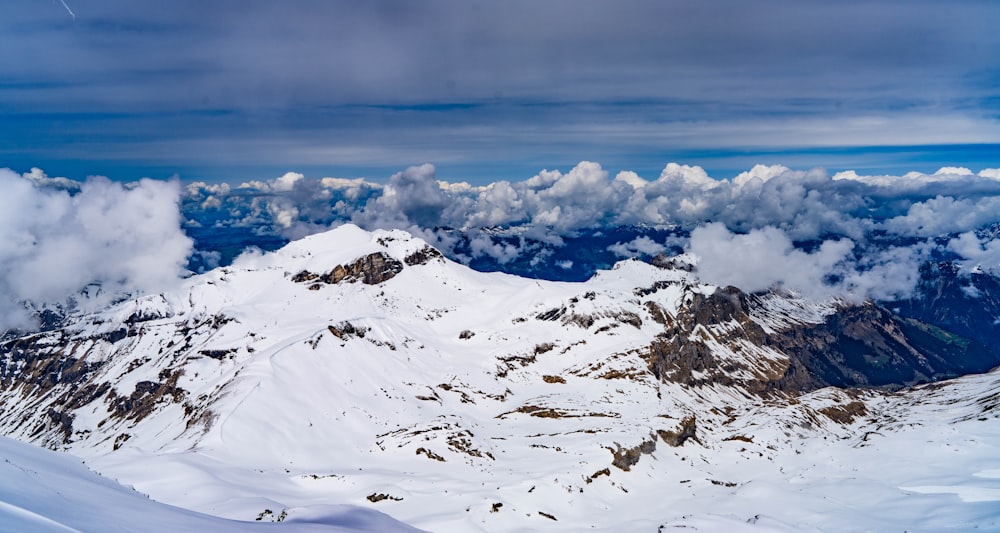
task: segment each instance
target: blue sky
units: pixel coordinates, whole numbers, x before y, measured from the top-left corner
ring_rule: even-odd
[[[701,166],[716,178],[728,178],[758,163],[880,174],[930,173],[945,165],[1000,168],[1000,8],[991,0],[925,1],[677,1],[339,2],[335,1],[147,2],[65,0],[73,15],[58,1],[13,0],[0,8],[0,165],[23,173],[32,167],[79,180],[94,173],[120,180],[178,175],[185,180],[239,180],[272,178],[291,170],[314,176],[363,177],[380,182],[409,165],[432,162],[440,179],[477,183],[526,179],[545,167],[567,170],[582,160],[598,161],[609,171],[630,170],[654,179],[668,161]]]

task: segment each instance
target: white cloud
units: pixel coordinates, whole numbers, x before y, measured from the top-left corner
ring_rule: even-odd
[[[523,239],[518,247],[510,243],[498,242],[490,239],[487,235],[479,234],[471,238],[469,244],[473,257],[480,257],[485,255],[493,258],[501,265],[509,263],[518,257],[524,245]]]
[[[461,253],[507,263],[536,252],[531,245],[540,241],[562,247],[564,238],[578,236],[581,231],[623,225],[677,229],[676,245],[688,245],[684,233],[714,222],[729,232],[732,245],[758,238],[763,248],[777,254],[788,267],[804,267],[803,275],[748,276],[761,283],[818,283],[824,292],[838,290],[846,293],[899,295],[912,285],[915,262],[922,259],[925,249],[917,247],[887,250],[884,239],[937,237],[975,230],[1000,221],[1000,169],[973,170],[959,166],[941,168],[933,174],[912,172],[897,176],[871,176],[848,170],[832,176],[822,169],[796,170],[780,165],[758,165],[727,180],[713,179],[702,167],[668,163],[653,181],[625,169],[612,177],[599,163],[584,161],[567,171],[545,170],[523,181],[497,181],[485,186],[439,181],[432,165],[415,166],[393,175],[385,186],[359,179],[325,178],[319,180],[292,173],[264,182],[252,182],[258,188],[227,194],[207,186],[189,187],[189,199],[199,201],[201,209],[224,207],[232,212],[232,219],[222,223],[264,228],[294,238],[350,220],[366,227],[403,228],[431,239],[440,239],[445,252],[458,241],[470,247]],[[663,244],[637,239],[607,248],[620,256],[654,254]],[[483,228],[515,228],[522,239],[501,241]],[[783,247],[790,242],[810,243],[811,254]],[[465,240],[455,238],[453,230],[437,231],[441,226],[465,232]],[[825,259],[842,257],[842,264],[830,266]],[[848,255],[847,241],[859,245]],[[870,245],[875,233],[883,244]],[[699,237],[714,236],[701,230]],[[531,256],[537,264],[545,259]]]
[[[982,177],[989,178],[997,180],[1000,180],[1000,168],[996,168],[992,169],[983,169],[977,174]]]
[[[276,192],[284,192],[292,190],[297,182],[303,179],[305,175],[295,172],[288,172],[275,180],[272,185],[272,190]]]
[[[627,243],[617,243],[606,248],[620,257],[634,257],[642,255],[649,256],[655,256],[666,251],[667,247],[662,244],[657,243],[647,236],[641,236]]]
[[[696,269],[702,280],[716,285],[733,285],[750,292],[779,287],[793,290],[808,297],[818,299],[837,297],[858,301],[868,298],[894,300],[910,297],[919,280],[919,268],[929,255],[930,245],[926,243],[877,250],[856,260],[852,252],[856,244],[849,239],[825,240],[812,253],[798,249],[784,231],[770,226],[744,234],[734,234],[718,223],[696,228],[691,235],[689,251],[698,258]]]
[[[935,175],[942,176],[972,176],[973,172],[969,169],[964,167],[943,167],[935,172]]]
[[[921,202],[915,203],[908,209],[906,214],[895,217],[886,221],[884,227],[890,231],[901,235],[934,236],[972,230],[993,222],[1000,221],[1000,196],[991,196],[980,198],[957,199],[950,196],[938,196]]]
[[[442,223],[442,215],[450,201],[436,179],[436,169],[431,163],[418,166],[414,166],[393,175],[379,197],[372,199],[366,203],[363,210],[357,213],[355,220],[362,225],[372,227],[407,227],[411,225],[426,228],[432,228]]]
[[[862,258],[857,265],[850,265],[851,269],[846,272],[839,284],[841,294],[855,300],[870,298],[881,300],[898,300],[910,297],[915,289],[920,278],[919,269],[921,264],[925,262],[932,247],[925,242],[907,247],[894,247],[884,250],[880,250]]]
[[[705,189],[711,189],[719,186],[720,182],[711,178],[702,167],[683,165],[671,162],[667,164],[661,173],[658,181],[680,184],[685,188],[691,187]]]
[[[609,222],[616,218],[620,207],[634,192],[633,187],[625,182],[609,180],[607,172],[597,163],[583,161],[566,174],[550,174],[549,186],[535,191],[526,191],[525,197],[531,219],[534,224],[551,228],[558,233],[571,234],[577,230]]]
[[[28,173],[22,174],[22,177],[30,181],[37,186],[44,187],[48,187],[64,189],[68,191],[75,191],[79,190],[81,186],[80,182],[63,177],[57,177],[53,178],[48,176],[44,171],[34,166]]]
[[[465,228],[489,227],[514,223],[524,221],[526,217],[522,196],[507,181],[499,181],[491,184],[479,193],[477,197],[469,203],[474,205],[453,204],[456,208],[464,210],[457,213],[453,211],[449,218],[453,220],[466,219],[459,226]]]
[[[959,255],[964,259],[961,266],[970,270],[977,268],[995,273],[1000,272],[1000,240],[995,239],[989,240],[981,240],[972,232],[966,232],[949,241],[948,249]]]
[[[965,167],[946,167],[933,174],[908,173],[902,176],[862,176],[851,170],[831,176],[821,169],[802,171],[779,165],[757,165],[729,180],[714,180],[701,167],[667,163],[657,180],[648,181],[632,171],[620,171],[612,180],[600,164],[583,161],[566,173],[547,169],[522,182],[498,181],[485,186],[439,181],[432,165],[412,167],[391,177],[384,187],[361,179],[324,178],[317,181],[292,172],[274,180],[242,184],[260,193],[241,196],[221,194],[205,186],[189,187],[189,194],[204,202],[204,208],[219,207],[211,196],[232,201],[232,209],[248,223],[271,216],[278,232],[289,236],[349,220],[368,227],[430,228],[444,226],[472,231],[484,227],[524,225],[528,232],[570,236],[583,229],[624,224],[651,225],[675,225],[688,230],[709,221],[722,222],[731,230],[743,233],[770,226],[784,229],[795,241],[842,235],[861,242],[873,230],[882,229],[903,235],[926,235],[938,231],[964,231],[990,221],[994,198],[1000,197],[1000,171],[984,170],[977,175]],[[952,216],[947,202],[954,202],[959,212]]]
[[[616,175],[615,180],[627,183],[635,189],[640,189],[645,186],[648,182],[633,171],[621,171]]]
[[[691,234],[689,251],[698,258],[697,271],[702,281],[722,286],[733,285],[749,292],[766,290],[775,287],[784,287],[814,298],[826,298],[837,294],[837,287],[827,281],[828,277],[839,273],[844,262],[848,260],[854,243],[848,239],[825,241],[816,251],[809,253],[796,249],[791,240],[782,230],[772,227],[767,227],[744,234],[733,234],[721,223],[712,223],[695,229]]]
[[[182,272],[193,243],[182,232],[178,206],[180,187],[176,181],[166,182],[145,179],[129,187],[101,178],[91,178],[82,184],[78,194],[38,187],[31,181],[5,169],[0,171],[0,187],[5,191],[0,200],[0,319],[0,329],[30,325],[23,311],[23,302],[39,305],[60,303],[91,284],[100,284],[104,295],[108,298],[125,292],[162,290],[177,281]]]
[[[774,165],[770,166],[758,164],[754,166],[751,170],[742,172],[732,179],[734,185],[742,186],[754,179],[764,182],[768,181],[773,178],[791,171],[789,168],[782,165]]]

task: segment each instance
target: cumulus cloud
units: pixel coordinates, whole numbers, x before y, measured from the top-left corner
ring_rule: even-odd
[[[289,172],[275,179],[245,181],[234,187],[224,183],[193,182],[186,186],[182,200],[182,209],[186,219],[185,226],[192,227],[244,229],[248,233],[279,236],[288,239],[295,239],[330,228],[355,216],[367,200],[381,193],[383,186],[360,178],[352,179],[325,177],[320,179],[308,178],[301,173]]]
[[[606,248],[620,257],[655,256],[666,251],[667,247],[646,236],[641,236],[629,242],[625,243],[619,242]]]
[[[436,178],[434,165],[426,164],[411,167],[390,177],[388,185],[384,188],[380,196],[367,202],[363,210],[358,213],[356,221],[366,226],[387,227],[395,227],[415,225],[424,228],[431,228],[443,224],[442,216],[449,200]]]
[[[1000,272],[1000,240],[994,239],[981,239],[973,232],[966,232],[948,242],[948,249],[962,257],[962,266],[969,270],[983,270],[995,273]]]
[[[1000,180],[1000,169],[983,169],[977,174],[982,177],[991,179]]]
[[[904,236],[927,236],[941,232],[961,232],[999,220],[996,198],[1000,197],[1000,180],[991,176],[995,169],[986,169],[977,174],[964,167],[946,167],[931,175],[912,173],[901,176],[865,176],[845,171],[832,176],[821,169],[795,170],[779,165],[759,165],[730,179],[713,179],[700,167],[669,163],[655,180],[647,180],[632,171],[621,171],[613,178],[597,163],[584,161],[565,173],[546,169],[521,182],[497,181],[485,186],[439,181],[433,165],[414,166],[392,176],[384,186],[361,179],[308,178],[294,172],[265,182],[247,182],[231,195],[207,186],[189,187],[189,198],[213,209],[228,205],[250,222],[270,219],[283,231],[299,225],[310,227],[352,221],[366,227],[413,227],[427,229],[444,226],[473,232],[481,228],[520,226],[529,232],[569,237],[584,229],[622,225],[674,226],[689,230],[708,222],[720,222],[739,234],[770,226],[785,230],[793,240],[810,240],[838,234],[859,242],[871,231],[885,231]]]
[[[652,180],[625,169],[613,175],[596,162],[584,161],[567,170],[549,169],[521,181],[500,180],[484,186],[440,181],[432,164],[414,166],[392,175],[384,185],[361,178],[311,177],[292,171],[270,180],[227,183],[142,181],[124,186],[98,177],[81,182],[51,176],[36,168],[23,175],[1,170],[0,235],[0,328],[29,324],[25,306],[60,303],[91,284],[100,284],[104,295],[159,289],[176,279],[189,256],[192,269],[201,270],[223,264],[236,253],[207,247],[196,251],[180,227],[202,236],[224,227],[265,236],[293,239],[350,221],[368,228],[400,228],[409,230],[456,259],[498,267],[585,271],[603,260],[554,251],[566,246],[592,246],[609,261],[617,257],[650,256],[680,247],[699,257],[698,272],[707,282],[736,285],[751,291],[781,286],[819,298],[834,296],[891,300],[906,297],[917,283],[920,265],[934,253],[957,254],[964,268],[1000,272],[1000,242],[992,238],[1000,227],[1000,169],[975,170],[961,166],[944,167],[931,174],[913,172],[899,176],[871,176],[848,171],[832,175],[821,169],[796,170],[780,165],[758,165],[726,180],[710,176],[700,167],[670,163]],[[601,231],[628,226],[626,232]]]
[[[937,196],[930,199],[912,204],[905,214],[886,220],[883,227],[894,233],[904,235],[933,236],[973,230],[988,224],[1000,221],[1000,196],[977,198],[957,198],[949,196]]]
[[[469,246],[472,257],[477,257],[488,256],[494,259],[501,265],[507,264],[517,258],[524,248],[524,242],[522,238],[516,243],[497,241],[484,234],[476,234],[469,241]]]
[[[61,189],[69,191],[78,191],[80,188],[80,182],[63,177],[49,177],[41,168],[33,167],[29,172],[22,174],[22,177],[28,180],[37,186]]]
[[[391,176],[384,186],[364,179],[314,178],[291,172],[269,181],[249,182],[227,191],[218,185],[189,186],[185,199],[186,213],[215,214],[197,220],[203,224],[252,227],[291,239],[349,221],[367,228],[402,228],[424,237],[455,257],[467,261],[487,259],[498,265],[546,264],[545,248],[558,248],[584,234],[597,235],[602,228],[631,227],[625,238],[600,242],[600,250],[610,258],[652,254],[689,243],[689,236],[708,255],[708,236],[737,247],[753,241],[782,259],[783,266],[803,273],[746,279],[752,285],[813,283],[824,292],[836,291],[885,297],[902,294],[912,285],[915,264],[927,257],[927,239],[947,238],[1000,223],[1000,169],[975,170],[962,166],[944,167],[930,174],[912,172],[899,176],[864,175],[851,170],[831,175],[823,169],[794,169],[781,165],[757,165],[732,177],[709,176],[702,167],[670,163],[651,179],[625,169],[613,175],[596,162],[584,161],[569,169],[548,169],[522,180],[499,180],[484,186],[439,181],[434,165],[413,166]]]
[[[712,223],[697,228],[691,233],[689,252],[698,258],[697,271],[703,281],[719,285],[733,285],[747,291],[761,291],[777,287],[785,287],[815,298],[827,298],[836,292],[836,282],[830,281],[830,277],[841,272],[854,246],[853,242],[847,239],[825,241],[816,251],[809,253],[797,249],[784,231],[774,227],[767,227],[754,230],[746,234],[733,234],[722,223]]]
[[[128,292],[161,290],[175,282],[183,272],[193,242],[181,231],[181,219],[178,207],[180,187],[176,181],[165,182],[146,179],[126,187],[103,178],[91,178],[80,185],[78,193],[38,185],[39,180],[27,179],[3,168],[0,172],[0,187],[5,193],[0,199],[0,295],[0,329],[31,326],[25,306],[63,303],[88,286],[98,284],[105,299]]]
[[[931,245],[927,243],[920,243],[910,246],[901,246],[876,250],[857,259],[843,275],[842,279],[836,286],[838,294],[857,300],[864,298],[893,301],[908,298],[912,295],[920,279],[920,265],[927,261],[931,251]]]
[[[695,229],[691,234],[689,250],[697,259],[697,271],[701,280],[718,285],[733,285],[750,292],[778,288],[789,289],[811,298],[820,299],[839,297],[857,301],[869,298],[888,300],[903,298],[911,294],[919,279],[919,267],[927,255],[927,246],[894,247],[858,257],[852,253],[856,244],[849,239],[825,240],[811,252],[797,248],[785,232],[777,228],[767,227],[744,234],[733,234],[723,224],[713,223]]]

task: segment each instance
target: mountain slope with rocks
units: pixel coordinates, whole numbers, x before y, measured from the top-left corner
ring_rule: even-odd
[[[684,261],[622,262],[582,283],[531,280],[499,273],[480,273],[450,261],[426,243],[400,231],[367,231],[348,225],[294,242],[273,253],[243,256],[232,265],[189,278],[180,291],[125,300],[98,314],[71,313],[46,332],[6,335],[0,345],[0,430],[11,437],[79,455],[88,465],[166,503],[229,519],[295,522],[333,503],[371,507],[422,529],[487,531],[612,529],[652,531],[662,526],[786,531],[880,529],[884,526],[939,529],[997,525],[997,433],[992,429],[1000,378],[992,373],[927,384],[1000,364],[983,344],[872,303],[816,302],[782,291],[751,294],[701,283]],[[938,463],[922,462],[919,454],[941,457]]]

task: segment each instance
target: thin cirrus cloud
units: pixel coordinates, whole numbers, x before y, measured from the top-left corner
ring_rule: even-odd
[[[567,166],[584,159],[650,174],[665,160],[682,160],[720,171],[744,168],[759,160],[857,170],[913,164],[927,172],[955,161],[955,146],[978,147],[982,159],[1000,140],[994,89],[998,83],[996,11],[990,3],[972,0],[947,3],[900,1],[818,3],[789,1],[696,3],[676,1],[424,2],[270,2],[250,0],[234,4],[182,0],[165,5],[103,0],[74,6],[75,20],[58,3],[28,2],[9,7],[0,23],[0,60],[1,164],[25,170],[44,161],[48,171],[78,178],[97,173],[128,180],[140,175],[225,179],[247,176],[261,180],[291,166],[316,174],[386,175],[415,161],[436,161],[442,177],[485,184],[499,176],[511,179],[550,165]],[[892,151],[893,163],[870,161],[857,152],[871,146],[924,147],[931,155]]]

